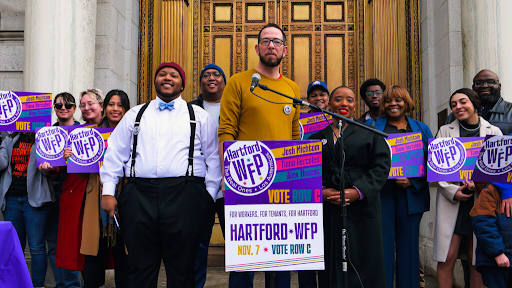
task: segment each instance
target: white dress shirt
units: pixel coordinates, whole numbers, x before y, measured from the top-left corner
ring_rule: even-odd
[[[180,96],[174,100],[174,110],[167,109],[160,111],[158,107],[163,101],[158,97],[150,102],[141,119],[138,140],[135,168],[136,177],[145,178],[160,178],[185,176],[187,170],[191,130],[190,125],[190,118],[186,102]],[[217,125],[207,112],[194,104],[193,106],[197,123],[194,145],[194,153],[193,168],[194,176],[205,177],[206,189],[215,201],[222,177],[218,149]],[[103,165],[100,170],[100,175],[103,186],[103,195],[114,195],[116,186],[123,174],[123,167],[127,177],[130,172],[134,124],[136,116],[143,105],[138,105],[127,112],[108,139],[108,148],[105,154]]]

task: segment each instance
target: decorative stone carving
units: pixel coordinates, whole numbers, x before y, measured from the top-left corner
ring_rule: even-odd
[[[236,36],[236,46],[235,50],[236,54],[235,73],[239,73],[242,72],[242,51],[243,53],[242,44],[242,37],[241,33],[237,33]]]
[[[210,25],[210,3],[208,2],[204,2],[203,5],[203,19],[204,25]]]
[[[314,79],[316,80],[318,79],[322,79],[321,71],[322,65],[322,58],[321,53],[322,49],[321,44],[321,33],[315,33],[315,45],[314,49],[315,55],[315,62],[314,67],[315,67],[314,71],[315,75]]]
[[[321,18],[322,1],[320,0],[315,0],[315,9],[314,13],[315,17],[315,23],[320,23],[322,16]]]
[[[273,1],[268,1],[268,22],[271,23],[276,23],[275,14],[275,2]]]
[[[203,37],[203,63],[213,63],[211,62],[210,61],[210,35],[206,33],[205,33]],[[199,67],[198,68],[199,70]]]
[[[214,32],[221,32],[230,33],[234,32],[234,27],[232,26],[212,26],[211,31]]]
[[[198,88],[199,82],[198,68],[199,66],[199,39],[200,31],[199,27],[200,21],[199,22],[200,16],[199,17],[200,5],[200,0],[193,0],[193,50],[192,54],[193,60],[192,59],[193,67],[193,96],[194,100],[198,95],[199,87]],[[209,10],[208,13],[209,16]]]
[[[290,31],[292,32],[299,31],[297,32],[306,31],[313,31],[313,25],[309,24],[305,24],[301,25],[290,25]]]
[[[342,31],[346,31],[346,24],[324,24],[323,27],[323,31],[334,31],[338,32]]]
[[[236,2],[236,23],[238,24],[242,24],[242,2]]]

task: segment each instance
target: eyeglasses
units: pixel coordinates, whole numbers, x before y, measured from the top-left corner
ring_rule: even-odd
[[[384,92],[381,90],[375,90],[377,91],[372,91],[366,92],[366,96],[369,96],[370,97],[374,95],[374,94],[379,95],[380,95]]]
[[[54,106],[55,108],[59,110],[63,108],[64,106],[66,109],[70,109],[76,105],[69,103],[64,104],[60,103],[56,103]]]
[[[78,106],[81,108],[91,107],[97,104],[100,104],[97,102],[90,102],[86,103],[82,103]]]
[[[271,45],[270,44],[271,41],[275,47],[281,47],[284,43],[284,41],[280,39],[276,38],[275,39],[261,38],[260,41],[260,45],[267,46]]]
[[[489,79],[485,80],[480,80],[474,81],[473,85],[476,87],[481,87],[485,86],[490,87],[495,85],[499,83],[497,80],[492,79]]]
[[[219,79],[221,77],[221,73],[219,72],[211,72],[213,73],[208,72],[204,72],[202,78],[205,79],[209,79],[211,75],[212,77],[213,75],[214,79]]]

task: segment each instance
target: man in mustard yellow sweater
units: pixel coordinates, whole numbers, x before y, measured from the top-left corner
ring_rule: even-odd
[[[257,73],[261,75],[260,83],[280,92],[296,98],[300,98],[299,88],[296,83],[280,74],[280,62],[287,53],[286,39],[284,33],[278,25],[270,23],[261,29],[258,36],[258,43],[255,47],[256,52],[260,59],[258,66],[254,69],[233,75],[227,83],[221,99],[220,122],[218,131],[219,139],[219,153],[223,160],[223,141],[232,140],[300,140],[299,121],[300,107],[294,107],[291,100],[276,94],[256,88],[254,92],[262,97],[259,98],[250,92],[252,74]],[[229,278],[229,288],[244,287],[253,287],[253,272],[232,272]],[[290,272],[277,272],[274,274],[266,273],[266,283],[273,287],[283,288],[290,287]]]
[[[228,140],[300,140],[299,124],[300,108],[292,106],[292,101],[284,97],[269,91],[264,91],[258,88],[253,91],[266,100],[287,104],[274,104],[259,98],[250,92],[251,77],[255,72],[261,75],[260,83],[280,92],[296,98],[300,98],[299,88],[296,83],[280,74],[279,65],[282,59],[286,54],[288,49],[284,41],[284,35],[276,24],[270,24],[261,29],[255,49],[260,58],[258,66],[253,69],[233,75],[228,81],[221,99],[220,124],[218,132],[220,142]]]

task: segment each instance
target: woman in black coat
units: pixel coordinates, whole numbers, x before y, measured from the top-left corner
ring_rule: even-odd
[[[324,211],[324,223],[325,271],[319,271],[319,287],[342,287],[342,261],[341,238],[341,211],[339,190],[340,179],[343,179],[347,205],[347,228],[349,257],[348,270],[348,287],[362,287],[361,283],[366,287],[386,287],[383,256],[381,207],[379,193],[387,179],[391,163],[389,149],[384,138],[362,128],[347,123],[343,126],[344,148],[346,158],[343,177],[340,177],[339,143],[335,142],[339,131],[336,125],[337,119],[333,119],[333,125],[313,135],[308,139],[321,139],[323,144],[322,159]],[[330,96],[329,103],[332,111],[348,118],[353,118],[356,104],[354,92],[347,87],[342,86],[333,90]]]

